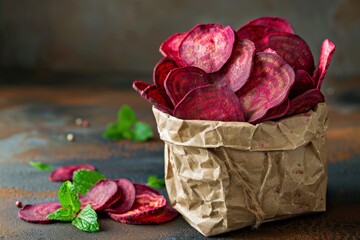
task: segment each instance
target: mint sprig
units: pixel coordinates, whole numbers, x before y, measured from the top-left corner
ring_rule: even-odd
[[[143,122],[137,121],[135,113],[131,107],[127,105],[123,105],[119,110],[118,114],[118,118],[116,122],[108,124],[104,132],[103,133],[103,137],[107,139],[111,139],[117,141],[124,139],[128,139],[140,142],[145,141],[152,137],[153,137],[153,132],[150,126]]]
[[[85,169],[80,169],[82,170],[78,170],[73,173],[73,181],[76,191],[80,193],[81,194],[86,194],[91,187],[98,181],[102,179],[105,179],[105,176],[98,172]]]
[[[148,177],[148,181],[147,185],[148,185],[155,188],[163,188],[165,185],[165,180],[157,177],[156,175],[152,175]]]
[[[29,164],[33,167],[40,170],[45,171],[50,171],[54,168],[52,167],[51,166],[41,162],[30,161]]]
[[[63,221],[64,222],[68,222],[72,221],[73,225],[82,231],[93,232],[99,231],[99,224],[97,219],[97,215],[93,208],[89,205],[88,205],[80,211],[81,205],[77,191],[74,185],[69,181],[65,181],[60,187],[58,193],[58,198],[60,203],[62,207],[51,213],[46,217],[53,220]]]
[[[56,220],[65,222],[69,222],[75,219],[75,218],[77,214],[68,209],[60,208],[53,212],[51,213],[46,217],[53,220]]]
[[[73,213],[77,213],[80,209],[81,204],[76,190],[74,186],[70,181],[65,181],[60,187],[58,193],[58,198],[62,207],[72,212]]]
[[[88,205],[80,211],[76,218],[72,221],[72,225],[83,231],[90,232],[96,232],[100,230],[99,224],[97,218],[97,214],[90,204]]]

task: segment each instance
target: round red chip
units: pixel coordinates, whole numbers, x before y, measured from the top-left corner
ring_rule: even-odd
[[[230,57],[233,49],[235,38],[234,32],[230,26],[223,26],[219,24],[198,24],[187,33],[180,45],[179,50],[179,58],[188,66],[192,66],[200,68],[209,73],[217,72],[227,61]]]
[[[179,58],[179,47],[180,45],[187,33],[185,32],[181,33],[176,33],[172,35],[161,44],[160,49],[159,49],[161,54],[165,57],[167,56],[174,60],[176,62],[181,66],[183,66],[183,64],[181,60]]]
[[[124,178],[120,178],[113,181],[117,183],[118,188],[122,193],[121,198],[113,204],[109,208],[104,211],[108,212],[116,213],[120,214],[129,211],[132,207],[135,201],[136,191],[134,186],[132,182]]]
[[[73,176],[73,173],[78,170],[82,169],[86,169],[94,171],[95,169],[96,168],[92,165],[88,164],[82,164],[78,165],[70,165],[61,167],[55,170],[50,174],[49,179],[51,181],[57,182],[58,181],[63,182],[69,180],[71,181]]]
[[[90,204],[95,211],[100,211],[109,207],[113,204],[121,197],[121,192],[117,190],[119,189],[117,185],[114,181],[110,180],[99,180],[85,195],[80,197],[81,206],[82,208],[89,204]]]
[[[327,39],[325,39],[322,44],[319,59],[318,66],[314,73],[314,76],[313,76],[317,89],[321,89],[322,82],[326,74],[329,65],[333,54],[334,54],[336,47],[334,43]]]
[[[167,204],[165,207],[158,212],[154,213],[150,213],[145,215],[140,216],[129,219],[120,219],[118,220],[122,223],[129,224],[137,224],[141,225],[148,224],[159,224],[171,221],[172,220],[178,215],[178,213],[171,205]]]
[[[244,113],[246,122],[254,122],[266,115],[268,110],[284,102],[294,82],[295,76],[293,69],[279,56],[277,54],[267,53],[258,53],[255,57],[253,70],[246,84],[236,93],[240,100]]]
[[[269,29],[273,29],[275,31],[280,32],[284,32],[294,34],[295,32],[292,27],[290,23],[290,22],[283,18],[278,17],[274,17],[266,16],[268,17],[263,17],[252,20],[249,22],[243,25],[238,31],[245,27],[250,26],[261,26]]]
[[[178,68],[173,70],[169,73],[167,78],[165,81],[165,87],[166,91],[172,102],[175,106],[181,101],[186,94],[196,87],[208,85],[211,83],[207,73],[200,68],[192,67],[184,67]]]
[[[255,51],[255,46],[253,42],[249,40],[245,39],[243,40],[237,40],[235,43],[234,49],[230,59],[223,67],[220,71],[213,74],[214,80],[215,78],[215,83],[223,86],[227,86],[235,92],[239,90],[246,82],[249,78],[253,63],[253,59]]]
[[[45,224],[53,222],[55,220],[48,219],[47,216],[58,209],[62,207],[61,206],[59,202],[45,202],[43,203],[39,203],[31,205],[27,205],[23,206],[23,208],[19,210],[18,215],[19,218],[25,221],[33,223],[38,223]]]
[[[291,116],[307,112],[315,107],[317,104],[325,101],[323,94],[317,89],[311,89],[296,97],[290,101],[290,104],[289,109],[285,116]]]
[[[183,99],[179,102],[174,111],[174,116],[181,119],[207,120],[220,121],[244,121],[244,116],[242,111],[242,107],[237,97],[233,91],[227,87],[213,84],[210,85],[198,87],[189,92]]]
[[[288,33],[282,33],[272,33],[267,36],[261,40],[256,42],[256,48],[258,52],[264,51],[265,49],[270,48],[276,51],[295,71],[301,69],[306,71],[312,75],[314,68],[314,59],[310,48],[306,42],[300,37],[296,35]]]
[[[120,214],[109,212],[108,211],[108,215],[114,220],[118,221],[126,219],[131,219],[135,217],[157,212],[164,208],[166,204],[166,198],[156,191],[144,185],[134,183],[135,191],[136,189],[136,194],[135,201],[130,211]]]

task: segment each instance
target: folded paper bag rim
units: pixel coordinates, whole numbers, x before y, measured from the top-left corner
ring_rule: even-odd
[[[156,120],[160,137],[165,143],[165,180],[170,202],[189,224],[205,236],[211,236],[245,227],[251,225],[258,226],[263,222],[287,218],[307,213],[325,211],[326,207],[327,170],[325,134],[328,124],[326,103],[319,103],[314,110],[274,122],[270,121],[254,125],[242,122],[227,122],[178,119],[153,108],[154,115]]]
[[[178,145],[207,148],[226,147],[242,150],[255,151],[264,151],[291,150],[303,145],[308,142],[317,134],[317,130],[322,123],[317,120],[327,118],[327,107],[325,103],[319,103],[315,110],[282,119],[278,121],[268,121],[254,125],[246,122],[230,122],[197,120],[185,120],[176,118],[153,107],[153,111],[157,124],[160,137],[163,141]],[[267,141],[272,137],[274,141]]]

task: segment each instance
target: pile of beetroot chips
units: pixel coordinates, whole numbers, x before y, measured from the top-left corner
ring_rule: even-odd
[[[98,181],[85,195],[80,196],[81,208],[84,208],[86,205],[90,204],[95,211],[99,213],[102,212],[107,214],[113,219],[122,223],[131,224],[158,224],[168,222],[175,218],[178,214],[167,202],[165,197],[155,190],[145,185],[132,182],[124,178],[112,180],[107,179]],[[47,218],[48,215],[61,207],[61,205],[57,202],[46,202],[30,205],[25,205],[18,213],[19,218],[25,221],[35,223],[50,223],[54,221]]]
[[[306,112],[325,100],[320,89],[332,56],[335,50],[335,45],[327,38],[322,44],[318,64],[315,69],[313,56],[307,43],[295,33],[291,25],[287,20],[276,17],[263,17],[246,23],[235,32],[230,26],[225,26],[218,24],[201,24],[197,25],[187,32],[173,34],[160,45],[160,53],[164,56],[154,68],[152,84],[141,81],[135,81],[132,87],[157,108],[180,119],[187,119],[249,122],[254,124],[269,120],[273,120]]]

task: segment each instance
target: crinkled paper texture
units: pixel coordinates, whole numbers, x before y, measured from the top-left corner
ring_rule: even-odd
[[[160,136],[165,143],[165,178],[167,190],[171,203],[182,215],[188,223],[204,235],[209,236],[226,232],[252,225],[258,226],[261,222],[285,218],[306,213],[325,211],[326,205],[327,170],[325,135],[328,124],[327,117],[327,108],[325,103],[320,103],[313,111],[286,118],[275,122],[269,121],[254,125],[244,122],[228,122],[193,120],[181,120],[153,108]]]

